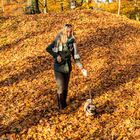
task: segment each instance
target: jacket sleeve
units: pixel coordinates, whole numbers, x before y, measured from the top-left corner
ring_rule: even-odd
[[[55,47],[56,42],[55,44],[55,42],[57,41],[53,41],[51,44],[50,43],[46,49],[47,52],[55,58],[59,55],[58,54],[57,51],[54,51]]]
[[[80,56],[78,52],[76,43],[75,40],[73,44],[73,48],[72,55],[74,60],[77,66],[81,69],[83,68],[83,66],[81,62],[80,61]]]

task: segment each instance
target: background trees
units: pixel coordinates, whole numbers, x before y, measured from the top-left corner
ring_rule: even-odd
[[[0,11],[5,12],[10,11],[18,13],[17,9],[19,8],[19,7],[23,9],[22,11],[25,11],[25,13],[30,14],[34,14],[52,12],[63,12],[67,10],[80,9],[87,9],[100,10],[109,12],[114,13],[120,15],[124,15],[132,19],[140,20],[140,1],[138,0],[0,0]],[[6,5],[10,5],[9,7]]]

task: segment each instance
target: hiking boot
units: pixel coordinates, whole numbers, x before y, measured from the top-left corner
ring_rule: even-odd
[[[58,106],[60,110],[65,108],[67,105],[64,97],[63,94],[57,94],[57,98]]]
[[[67,99],[68,90],[64,90],[63,92],[64,104],[67,105],[66,101]]]

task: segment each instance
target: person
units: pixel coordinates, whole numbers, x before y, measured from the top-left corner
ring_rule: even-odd
[[[66,101],[68,93],[68,87],[70,76],[72,70],[71,57],[72,56],[76,64],[81,71],[84,76],[87,76],[87,70],[85,69],[80,61],[80,56],[79,56],[76,44],[76,42],[75,38],[73,34],[73,28],[71,24],[65,24],[64,26],[59,32],[56,37],[52,42],[51,45],[50,43],[46,49],[46,50],[49,54],[53,56],[54,60],[54,74],[56,82],[58,88],[57,93],[57,98],[58,106],[60,110],[65,108],[67,105]]]

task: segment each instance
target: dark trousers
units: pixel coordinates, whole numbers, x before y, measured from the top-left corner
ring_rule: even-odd
[[[66,102],[68,91],[68,86],[70,77],[70,73],[65,74],[67,73],[63,73],[55,71],[54,72],[55,78],[58,90],[57,89],[57,93],[58,105],[60,109],[63,108],[65,108],[67,106]]]

